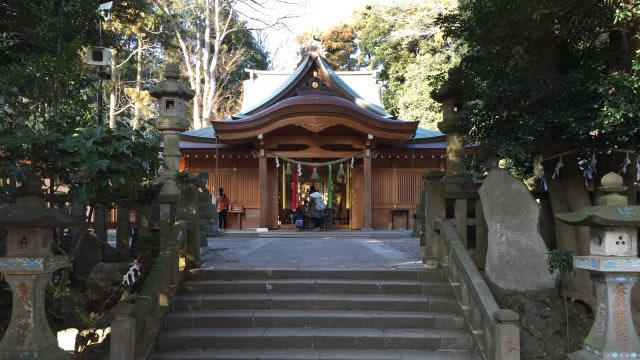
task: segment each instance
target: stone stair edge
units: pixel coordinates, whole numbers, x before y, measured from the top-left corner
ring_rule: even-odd
[[[459,350],[427,350],[423,351],[417,350],[373,350],[369,349],[359,350],[351,350],[287,349],[251,349],[235,350],[226,349],[222,350],[203,350],[181,351],[170,351],[156,354],[152,356],[152,360],[244,360],[366,360],[464,360],[474,360],[480,359],[469,351]]]

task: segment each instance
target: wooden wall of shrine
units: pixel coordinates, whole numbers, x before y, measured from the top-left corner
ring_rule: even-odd
[[[422,174],[430,170],[445,168],[443,154],[437,153],[418,155],[408,155],[404,153],[391,154],[379,153],[372,160],[372,225],[374,229],[391,229],[392,221],[392,209],[409,210],[409,227],[413,222],[413,215],[422,190]],[[219,152],[217,170],[213,153],[197,152],[185,152],[184,157],[185,170],[195,174],[205,172],[209,174],[209,190],[215,194],[220,186],[224,188],[232,204],[241,204],[246,210],[241,224],[246,228],[256,228],[259,224],[259,192],[258,159],[247,152],[229,153]],[[362,162],[358,161],[351,173],[351,226],[356,229],[362,227],[362,205],[363,175]],[[280,201],[278,189],[278,175],[273,158],[268,160],[268,187],[271,195],[268,196],[269,222],[272,228],[276,228]],[[229,228],[238,228],[238,216],[231,213],[228,217]],[[400,229],[405,226],[405,217],[396,213],[395,228]]]

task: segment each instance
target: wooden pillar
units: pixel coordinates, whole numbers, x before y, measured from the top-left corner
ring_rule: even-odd
[[[371,150],[366,148],[363,160],[364,167],[363,180],[363,230],[372,230],[372,223],[371,218],[372,208],[371,185],[372,181],[371,176]]]
[[[265,153],[262,148],[259,155],[259,227],[264,228],[268,227],[268,192],[267,169],[267,158]]]

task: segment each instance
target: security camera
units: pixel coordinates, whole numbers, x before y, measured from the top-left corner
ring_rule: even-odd
[[[89,47],[87,52],[87,56],[86,60],[88,65],[101,66],[107,66],[111,65],[111,49],[102,47]]]

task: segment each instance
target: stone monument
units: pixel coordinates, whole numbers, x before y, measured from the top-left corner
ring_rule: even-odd
[[[485,268],[486,273],[491,282],[505,290],[531,291],[554,287],[555,281],[549,272],[546,261],[548,250],[539,231],[539,223],[541,219],[541,209],[524,184],[504,169],[495,168],[490,171],[479,191],[485,218],[488,225],[488,245]]]
[[[597,305],[594,323],[589,334],[584,342],[583,350],[570,354],[569,358],[575,360],[615,359],[640,359],[640,339],[633,323],[631,312],[631,291],[637,280],[640,264],[638,253],[637,235],[640,224],[640,206],[630,206],[625,192],[627,187],[623,185],[623,178],[615,173],[607,173],[601,180],[600,196],[596,199],[596,206],[587,207],[572,213],[555,215],[562,221],[571,225],[590,226],[590,256],[577,256],[573,259],[575,268],[588,270],[596,286]]]
[[[66,353],[57,346],[57,341],[48,324],[45,311],[45,287],[52,277],[52,272],[69,265],[68,257],[52,255],[53,227],[66,227],[78,224],[80,220],[60,210],[47,208],[41,196],[41,180],[32,174],[25,182],[22,189],[22,195],[15,204],[0,208],[0,224],[8,228],[7,245],[7,257],[0,257],[0,270],[11,287],[13,299],[11,319],[7,330],[0,344],[0,359],[48,359],[55,360],[72,358],[71,354]]]

